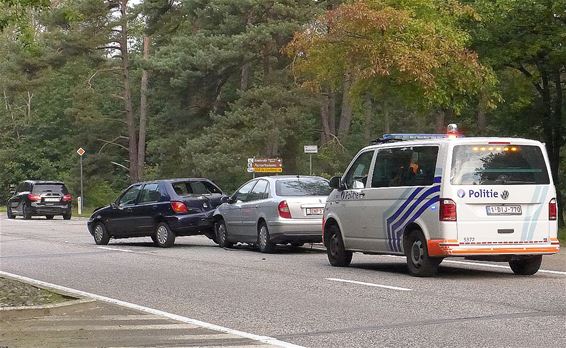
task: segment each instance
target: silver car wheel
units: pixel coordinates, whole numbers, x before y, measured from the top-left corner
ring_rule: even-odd
[[[157,239],[159,244],[162,245],[166,243],[167,241],[168,236],[168,232],[167,228],[163,225],[162,225],[158,227],[156,235],[157,235]]]
[[[224,244],[226,240],[226,229],[224,224],[222,223],[220,224],[219,224],[217,228],[218,232],[218,236],[219,242],[220,245],[224,245]]]
[[[95,227],[94,236],[97,242],[99,242],[102,240],[104,232],[103,227],[99,224]]]
[[[261,225],[259,236],[259,241],[260,246],[262,249],[266,247],[267,243],[267,228],[264,224],[262,227]]]

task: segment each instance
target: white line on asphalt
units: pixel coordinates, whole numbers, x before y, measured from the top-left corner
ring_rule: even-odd
[[[0,275],[18,280],[36,285],[61,291],[76,295],[93,299],[109,303],[168,318],[188,324],[193,324],[208,329],[235,335],[256,341],[280,347],[289,348],[301,348],[303,347],[279,340],[275,338],[267,336],[262,336],[228,328],[198,320],[174,314],[151,308],[131,303],[87,292],[58,285],[30,278],[2,271],[0,271]]]
[[[113,251],[128,252],[134,252],[134,251],[126,249],[113,248],[107,247],[103,247],[99,246],[96,248],[107,250]]]
[[[378,284],[363,282],[358,281],[350,280],[335,278],[324,278],[327,280],[341,282],[349,283],[368,286],[375,287],[384,288],[393,290],[404,291],[411,291],[412,289],[405,288],[392,286]]]
[[[492,264],[483,263],[466,261],[448,260],[443,260],[443,263],[451,263],[467,265],[481,266],[485,267],[498,268],[504,269],[511,270],[509,266]],[[542,273],[557,274],[562,275],[566,275],[566,272],[562,271],[546,270],[540,270],[537,272]],[[404,258],[403,256],[391,255],[382,255],[384,256],[396,258]]]

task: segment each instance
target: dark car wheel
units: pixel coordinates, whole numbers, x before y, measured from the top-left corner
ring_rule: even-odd
[[[15,218],[15,214],[12,211],[11,207],[7,207],[7,215],[8,219],[13,219]]]
[[[23,214],[24,219],[28,220],[32,217],[30,209],[25,203],[23,206],[22,216]]]
[[[265,222],[261,222],[259,227],[258,234],[258,241],[257,243],[259,251],[263,253],[271,253],[275,250],[275,245],[270,239],[269,231]]]
[[[94,240],[97,245],[107,245],[110,239],[110,235],[109,235],[105,226],[103,223],[99,222],[94,226],[93,233]]]
[[[219,246],[223,248],[229,248],[233,246],[233,243],[228,241],[228,233],[225,222],[223,218],[215,223],[216,241]]]
[[[158,224],[155,231],[155,235],[157,246],[164,248],[172,247],[175,241],[175,235],[167,224],[162,222]]]
[[[51,220],[54,218],[54,215],[46,215],[46,219]]]
[[[327,253],[328,259],[331,265],[337,267],[346,267],[350,265],[352,259],[353,253],[350,251],[346,250],[343,241],[339,227],[335,225],[331,225],[328,229],[328,242]]]
[[[421,231],[417,230],[411,231],[407,237],[405,246],[405,254],[407,258],[407,263],[410,274],[419,277],[427,277],[434,276],[437,272],[439,264],[442,262],[442,258],[434,258],[428,256],[428,252],[427,243]]]
[[[527,257],[515,260],[508,261],[513,272],[517,275],[532,275],[538,272],[541,265],[542,259],[542,255],[537,255],[535,256]]]
[[[70,212],[66,214],[63,214],[63,219],[66,220],[70,220],[72,216],[72,213]]]

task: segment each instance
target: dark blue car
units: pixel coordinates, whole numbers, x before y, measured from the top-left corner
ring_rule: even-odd
[[[173,245],[176,237],[203,234],[214,240],[215,236],[213,226],[212,214],[221,201],[226,199],[221,189],[208,179],[199,178],[175,179],[161,180],[134,184],[129,187],[110,205],[96,210],[88,221],[88,230],[93,235],[96,245],[107,245],[110,238],[151,237],[155,245],[161,247],[169,247]]]

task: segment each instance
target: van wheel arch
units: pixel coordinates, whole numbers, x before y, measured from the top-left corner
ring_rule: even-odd
[[[330,237],[328,232],[330,227],[336,225],[339,229],[341,235],[341,230],[339,225],[337,221],[333,218],[329,218],[326,222],[324,226],[324,238],[323,243],[327,248],[328,242]],[[342,238],[343,240],[343,235]]]

